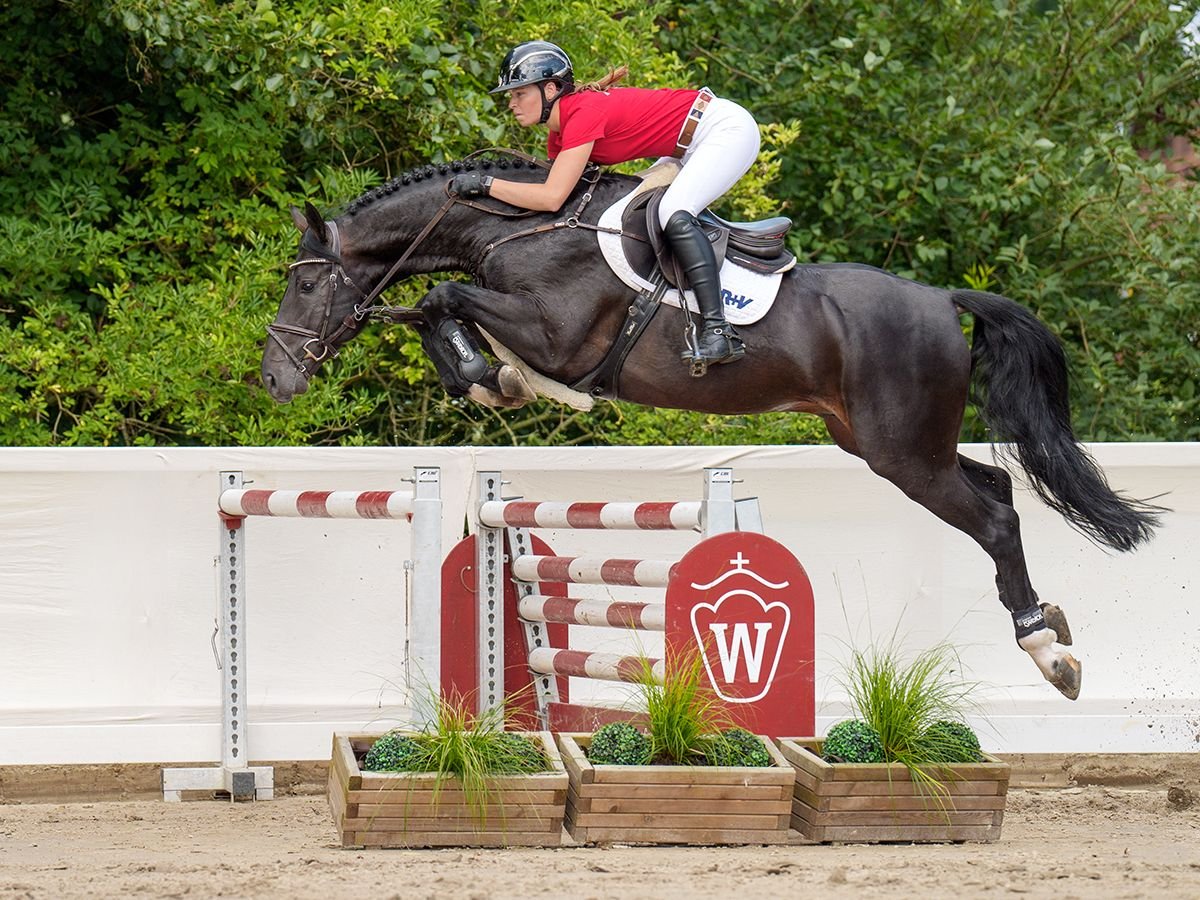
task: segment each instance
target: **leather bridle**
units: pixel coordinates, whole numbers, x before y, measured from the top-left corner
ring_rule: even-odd
[[[331,269],[329,276],[330,288],[326,301],[323,317],[319,331],[299,326],[272,322],[266,326],[268,337],[276,343],[302,376],[308,377],[311,373],[305,363],[309,361],[319,364],[337,353],[327,334],[332,314],[333,302],[340,281],[348,287],[359,290],[342,266],[340,255],[340,238],[336,224],[332,222],[326,222],[326,227],[330,229],[332,254],[328,256],[319,256],[297,260],[289,265],[289,270],[308,265],[329,265]],[[296,355],[282,338],[282,333],[307,338],[301,348],[304,355],[303,361]],[[359,305],[355,304],[354,310],[348,318],[353,319],[358,316]]]
[[[508,218],[521,218],[537,214],[535,210],[503,210],[451,194],[447,181],[445,202],[368,295],[364,294],[342,267],[340,233],[334,221],[324,223],[330,232],[330,251],[327,255],[319,247],[311,250],[319,255],[297,260],[289,265],[289,270],[308,265],[328,265],[330,286],[319,330],[274,322],[266,326],[268,337],[276,343],[301,376],[307,379],[321,363],[338,355],[340,345],[354,335],[369,317],[389,318],[400,309],[374,303],[395,274],[456,203]],[[621,230],[581,222],[580,217],[592,198],[592,190],[602,174],[598,167],[589,166],[583,178],[586,188],[576,208],[566,219],[517,232],[490,243],[483,249],[485,257],[498,246],[509,241],[563,228],[576,228],[622,234]],[[362,297],[330,334],[334,297],[340,281]],[[549,163],[519,151],[497,148],[489,148],[471,153],[464,161],[483,154],[498,152],[549,169]],[[281,335],[304,337],[302,359],[288,347]]]
[[[447,190],[447,200],[369,294],[364,294],[347,274],[342,266],[340,236],[336,223],[330,220],[325,223],[330,232],[330,254],[297,260],[289,265],[289,270],[306,265],[329,265],[331,269],[329,276],[330,288],[319,330],[274,322],[266,326],[268,337],[276,343],[302,376],[309,377],[322,362],[338,355],[340,345],[356,333],[366,319],[387,311],[389,307],[374,303],[391,279],[456,202],[461,202]],[[332,333],[328,333],[331,325],[333,302],[340,280],[345,285],[356,291],[362,300],[357,302]],[[280,334],[287,334],[307,338],[301,348],[304,355],[302,360],[288,347]],[[315,364],[311,371],[306,364],[310,361]]]

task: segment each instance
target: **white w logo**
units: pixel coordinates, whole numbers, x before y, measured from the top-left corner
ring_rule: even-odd
[[[755,684],[759,683],[766,643],[772,624],[768,622],[755,622],[756,639],[752,650],[748,623],[734,622],[732,643],[727,638],[728,624],[713,622],[709,627],[714,636],[722,670],[723,679],[727,684],[736,681],[739,661],[744,655],[748,681]]]
[[[777,669],[790,625],[791,609],[783,602],[766,603],[756,592],[736,588],[723,595],[715,604],[699,603],[693,605],[690,616],[693,631],[712,687],[723,700],[732,703],[751,703],[762,699],[769,691]],[[729,598],[738,596],[750,598],[758,605],[762,615],[772,615],[777,622],[751,621],[735,621],[731,623],[708,620],[707,629],[711,636],[705,635],[697,616],[704,610],[714,617],[720,615],[720,608]],[[757,693],[739,695],[727,689],[737,685],[739,668],[744,664],[748,683],[756,686]],[[710,642],[715,643],[721,678],[717,678],[708,650]],[[771,640],[774,624],[781,625],[775,640]],[[752,639],[750,627],[756,631]],[[772,588],[786,587],[784,583]],[[694,589],[705,587],[693,584]]]

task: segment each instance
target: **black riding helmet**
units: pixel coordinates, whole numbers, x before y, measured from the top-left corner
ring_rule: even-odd
[[[531,84],[537,84],[542,98],[542,114],[539,122],[544,124],[548,120],[554,101],[547,101],[544,89],[544,82],[551,81],[558,85],[562,93],[568,93],[574,88],[573,67],[567,54],[555,44],[543,41],[529,41],[518,45],[507,53],[501,65],[497,86],[488,93],[496,94]]]

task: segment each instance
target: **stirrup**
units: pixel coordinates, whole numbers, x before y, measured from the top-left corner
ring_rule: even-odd
[[[716,365],[727,364],[741,359],[745,354],[744,344],[739,337],[734,336],[723,328],[717,328],[708,333],[717,335],[725,338],[728,351],[718,356],[702,355],[699,343],[699,339],[694,330],[689,330],[687,337],[688,346],[681,354],[681,358],[684,362],[689,364],[692,377],[704,377],[710,365]]]
[[[701,356],[689,348],[681,353],[681,360],[688,365],[691,377],[696,378],[702,377],[707,374],[708,367],[712,361],[709,358]]]

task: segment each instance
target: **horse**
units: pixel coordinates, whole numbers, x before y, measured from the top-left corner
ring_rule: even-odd
[[[999,600],[1012,615],[1016,640],[1049,683],[1072,701],[1079,696],[1083,665],[1070,653],[1071,631],[1060,605],[1040,602],[1028,574],[1010,472],[957,452],[964,411],[971,401],[1040,499],[1095,543],[1128,552],[1151,538],[1163,508],[1115,492],[1071,429],[1067,358],[1057,338],[1035,315],[1014,301],[985,291],[940,289],[858,263],[798,264],[781,276],[776,302],[761,322],[739,328],[747,349],[745,358],[695,377],[679,360],[685,314],[674,309],[651,319],[623,362],[618,396],[633,403],[729,415],[790,411],[821,416],[833,441],[924,508],[974,539],[994,562]],[[537,396],[518,366],[489,364],[479,350],[481,338],[494,353],[510,352],[536,376],[571,385],[599,367],[623,326],[636,293],[614,274],[597,247],[600,213],[639,186],[637,177],[593,170],[558,213],[521,212],[494,201],[467,201],[448,191],[454,173],[479,166],[512,180],[543,180],[545,162],[469,157],[464,161],[420,167],[364,194],[329,221],[307,202],[304,213],[292,208],[301,243],[262,357],[262,380],[273,399],[284,403],[307,390],[309,379],[376,315],[417,327],[447,391],[497,405],[517,406]],[[466,272],[474,282],[439,282],[412,308],[391,308],[373,304],[386,287],[407,276],[439,272]],[[973,316],[973,336],[968,343],[960,317]]]

